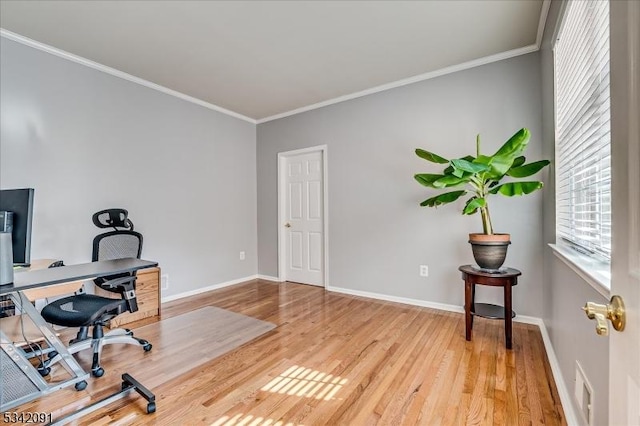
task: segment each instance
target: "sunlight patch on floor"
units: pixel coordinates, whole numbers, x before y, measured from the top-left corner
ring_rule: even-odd
[[[263,391],[309,398],[320,399],[327,401],[333,399],[336,394],[348,381],[340,377],[296,365],[291,367],[277,377],[276,377],[261,389]]]
[[[214,422],[209,426],[304,426],[302,425],[297,425],[293,423],[279,420],[277,421],[272,419],[255,416],[249,414],[245,415],[241,413],[231,417],[224,416]]]

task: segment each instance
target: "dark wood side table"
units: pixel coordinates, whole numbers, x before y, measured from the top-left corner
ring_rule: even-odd
[[[512,287],[517,285],[517,277],[521,275],[521,271],[513,268],[504,268],[504,271],[497,273],[485,272],[475,268],[470,265],[463,265],[458,268],[462,273],[462,278],[465,282],[465,308],[466,340],[470,342],[474,316],[478,316],[491,319],[504,319],[505,323],[505,340],[507,349],[512,349],[512,318],[515,317],[515,313],[512,309]],[[503,287],[504,291],[504,306],[481,303],[475,303],[475,284],[481,285],[496,286]]]

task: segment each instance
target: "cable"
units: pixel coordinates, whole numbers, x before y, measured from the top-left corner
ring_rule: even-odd
[[[34,351],[34,347],[37,348],[37,352],[36,352],[42,366],[45,366],[45,363],[43,351],[41,345],[36,342],[32,342],[27,338],[24,327],[24,312],[21,312],[20,317],[21,334],[24,341],[30,349],[32,351]],[[24,295],[20,292],[18,292],[20,299],[20,305],[21,311],[23,311],[22,306],[23,308],[25,302],[23,299]],[[32,303],[27,300],[26,303]]]

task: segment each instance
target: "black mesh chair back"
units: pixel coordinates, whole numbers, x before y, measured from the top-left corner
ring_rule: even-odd
[[[109,260],[125,258],[140,258],[142,247],[143,238],[141,234],[137,232],[129,230],[117,230],[98,235],[94,238],[93,247],[92,261],[105,260]]]
[[[98,235],[94,238],[93,247],[92,261],[105,260],[110,260],[126,258],[140,258],[143,238],[141,234],[137,232],[129,230],[117,230]],[[94,280],[95,284],[108,291],[117,291],[111,288],[103,286],[105,282],[128,276],[132,276],[136,273],[124,273],[98,278]]]
[[[114,227],[113,231],[107,232],[96,236],[93,241],[92,261],[121,259],[124,258],[140,258],[142,249],[143,239],[141,234],[133,230],[134,226],[132,222],[128,217],[128,212],[124,209],[108,209],[97,212],[93,215],[92,220],[97,227],[103,228]],[[134,273],[128,274],[121,274],[103,277],[94,280],[95,284],[108,291],[118,291],[109,287],[104,287],[103,284],[108,281],[128,276],[133,276]]]

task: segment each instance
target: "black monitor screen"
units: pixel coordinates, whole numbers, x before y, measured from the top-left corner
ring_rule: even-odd
[[[30,262],[30,255],[31,235],[33,211],[34,189],[28,188],[26,189],[16,189],[0,190],[0,212],[5,211],[12,212],[12,239],[13,259],[14,265],[28,265]]]

